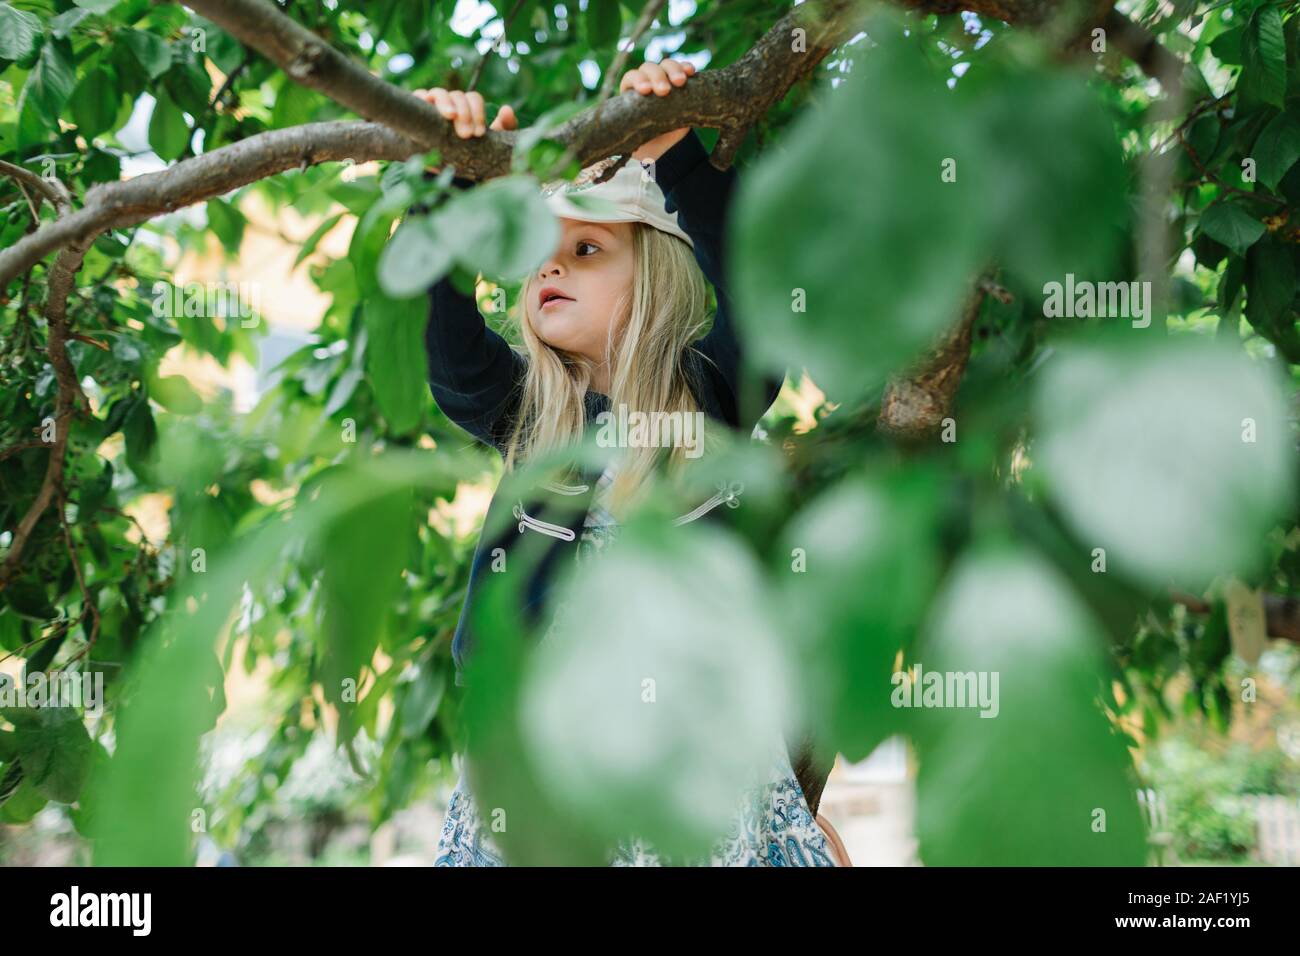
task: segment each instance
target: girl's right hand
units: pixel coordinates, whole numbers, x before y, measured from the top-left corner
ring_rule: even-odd
[[[434,88],[429,90],[417,89],[414,94],[437,108],[443,117],[453,122],[456,133],[463,139],[485,135],[487,127],[485,121],[485,105],[482,95],[477,92],[449,91],[443,88]],[[516,130],[519,123],[511,105],[503,105],[489,128],[495,130]]]

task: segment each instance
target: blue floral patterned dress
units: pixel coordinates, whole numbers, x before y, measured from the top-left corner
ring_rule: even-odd
[[[708,860],[696,860],[695,866],[836,866],[829,843],[809,808],[783,745],[771,765],[767,781],[747,789],[727,833],[712,846]],[[435,866],[506,866],[501,850],[494,844],[479,815],[463,772],[451,795],[436,853]],[[618,525],[605,506],[614,471],[609,467],[599,480],[576,555],[579,563],[590,560],[617,538]],[[609,864],[617,866],[659,866],[663,863],[644,841],[637,839],[619,844]]]

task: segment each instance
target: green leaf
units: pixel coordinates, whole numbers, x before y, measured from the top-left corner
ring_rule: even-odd
[[[1219,34],[1210,44],[1210,50],[1223,64],[1238,65],[1242,63],[1242,54],[1243,38],[1245,31],[1245,27],[1237,27]]]
[[[916,826],[919,856],[926,865],[1141,865],[1146,854],[1143,828],[1132,783],[1132,759],[1095,699],[1106,676],[1103,632],[1071,587],[1038,555],[986,544],[962,557],[950,574],[914,657],[905,658],[892,701],[912,717],[918,759]]]
[[[396,299],[404,299],[423,294],[448,271],[452,262],[452,242],[440,240],[439,232],[442,227],[438,219],[428,216],[414,216],[403,222],[385,246],[379,258],[377,272],[379,282],[386,295]]]
[[[405,691],[399,702],[399,712],[401,719],[401,734],[404,739],[412,739],[423,734],[436,713],[445,693],[446,679],[442,672],[433,670],[426,664],[417,668],[413,679],[403,684]]]
[[[325,612],[320,659],[321,682],[326,700],[340,708],[341,721],[350,722],[354,710],[343,697],[347,680],[355,681],[358,689],[363,681],[362,669],[368,667],[404,583],[401,574],[405,558],[405,549],[392,546],[407,533],[412,516],[412,496],[410,487],[401,487],[359,504],[334,520],[321,537],[323,571],[321,579]],[[322,497],[330,493],[329,487],[322,487]],[[341,726],[339,734],[347,738]]]
[[[1243,286],[1245,270],[1245,260],[1239,257],[1232,257],[1225,268],[1218,287],[1216,295],[1218,310],[1221,316],[1226,317],[1230,315]]]
[[[506,38],[512,43],[534,41],[532,21],[538,5],[537,0],[525,0],[518,4],[516,9],[510,11],[513,15],[506,25],[505,30]]]
[[[316,108],[321,102],[320,97],[311,90],[291,80],[286,76],[281,87],[277,93],[272,113],[272,127],[281,128],[299,125],[309,122]]]
[[[115,38],[123,42],[151,79],[156,79],[164,74],[171,66],[172,56],[170,47],[161,37],[146,31],[128,29],[117,32]]]
[[[1035,411],[1040,428],[1034,469],[1080,539],[1079,561],[1088,563],[1093,548],[1104,548],[1109,572],[1119,569],[1157,592],[1171,585],[1198,594],[1217,573],[1251,574],[1258,566],[1266,533],[1294,501],[1294,449],[1289,427],[1286,396],[1274,366],[1252,360],[1240,349],[1213,339],[1186,337],[1144,341],[1120,335],[1119,342],[1063,347],[1040,372]]]
[[[429,398],[423,334],[427,318],[427,304],[423,298],[393,299],[380,295],[367,297],[364,305],[367,342],[365,357],[366,372],[379,407],[393,434],[406,434],[418,425]]]
[[[91,15],[90,11],[78,8],[72,8],[53,18],[49,22],[50,33],[55,37],[62,38],[69,36],[80,22]]]
[[[38,61],[28,76],[19,101],[19,142],[31,143],[40,141],[46,133],[58,132],[58,118],[75,85],[75,76],[70,49],[66,41],[48,41],[43,45]]]
[[[20,60],[28,56],[34,48],[36,38],[42,34],[43,30],[40,20],[32,14],[15,8],[7,3],[0,3],[0,60]]]
[[[367,295],[381,288],[378,276],[378,262],[386,248],[396,213],[385,207],[384,202],[371,202],[369,208],[364,211],[353,233],[348,252],[348,260],[352,266],[355,281],[362,295]]]
[[[842,752],[849,761],[863,759],[891,734],[904,731],[899,710],[890,706],[891,679],[896,653],[910,646],[938,583],[935,503],[941,498],[934,473],[910,471],[903,480],[853,478],[827,491],[796,516],[783,537],[780,555],[781,606],[792,609],[787,633],[797,637],[798,655],[808,682],[807,698],[814,702],[812,737],[830,753]],[[795,608],[821,608],[813,621],[802,617]]]
[[[183,153],[190,140],[190,131],[180,107],[176,105],[165,90],[157,90],[155,106],[148,126],[148,142],[156,154],[165,161],[175,160]]]
[[[175,62],[162,77],[164,87],[178,105],[192,116],[199,117],[207,110],[212,89],[212,81],[201,65],[201,55],[192,53],[188,47],[183,47],[173,52]]]
[[[1001,259],[1021,277],[1102,270],[1112,258],[1126,196],[1118,141],[1096,98],[1078,80],[993,66],[977,86],[964,79],[951,91],[915,41],[876,31],[885,38],[818,109],[805,111],[781,142],[740,180],[730,234],[732,246],[730,288],[752,357],[772,372],[802,365],[833,401],[866,394],[921,353],[956,319],[972,278],[988,261]],[[1062,153],[1058,143],[1083,139],[1088,147]],[[865,247],[844,237],[889,237]]]
[[[233,204],[215,198],[206,204],[206,212],[209,225],[230,255],[238,254],[247,219]]]
[[[588,0],[585,20],[587,27],[588,41],[592,47],[599,48],[613,47],[620,37],[622,12],[618,0]]]
[[[203,402],[185,377],[177,375],[151,379],[149,387],[149,396],[173,413],[191,415],[200,412],[203,407]]]
[[[82,136],[88,141],[97,135],[111,129],[117,113],[119,93],[115,74],[107,67],[102,67],[86,74],[71,95],[70,105],[73,118]]]
[[[23,575],[14,578],[0,594],[7,606],[16,614],[31,620],[44,622],[58,616],[58,610],[50,603],[45,584],[32,575]]]
[[[1242,72],[1238,86],[1246,97],[1283,109],[1286,87],[1286,52],[1282,18],[1279,7],[1266,5],[1258,8],[1248,22],[1242,46]]]
[[[152,412],[147,401],[137,400],[131,407],[126,416],[123,425],[128,465],[138,474],[147,473],[148,469],[156,459],[157,429]]]
[[[38,709],[39,720],[17,724],[19,758],[27,778],[44,797],[63,803],[77,801],[87,777],[93,746],[85,727],[74,711],[60,706]]]
[[[479,270],[494,278],[517,279],[536,267],[555,250],[560,238],[559,223],[542,198],[535,180],[524,176],[510,176],[496,179],[458,195],[444,206],[436,216],[436,231],[446,252],[453,254],[458,262],[471,271]]]
[[[1292,362],[1300,361],[1300,338],[1296,331],[1296,322],[1292,306],[1296,293],[1296,268],[1291,248],[1273,239],[1256,244],[1248,254],[1246,278],[1247,294],[1245,314],[1252,327],[1271,342]]]
[[[1239,205],[1231,202],[1218,202],[1208,208],[1202,213],[1199,226],[1200,230],[1239,255],[1244,255],[1247,249],[1265,233],[1266,229],[1263,223],[1258,220]]]
[[[89,11],[96,14],[104,14],[116,7],[121,0],[72,0],[76,5]]]
[[[557,598],[561,610],[529,662],[515,720],[529,759],[553,800],[570,809],[568,827],[611,842],[631,832],[643,837],[660,853],[691,855],[702,852],[733,824],[737,798],[753,773],[766,771],[797,709],[791,677],[795,662],[750,549],[717,527],[668,527],[663,522],[632,519],[623,526],[618,544],[581,576],[564,574]],[[522,832],[501,835],[517,847],[537,837]],[[517,806],[517,800],[501,804],[494,793],[488,806]],[[512,568],[524,555],[511,553]],[[481,728],[470,726],[471,742]],[[473,687],[479,674],[466,676]]]
[[[0,779],[0,787],[10,784],[16,775],[20,782],[16,790],[12,791],[0,807],[0,821],[13,824],[28,823],[48,803],[48,799],[42,795],[32,783],[22,775],[21,763],[6,768],[6,773]]]
[[[344,214],[339,212],[323,221],[302,244],[293,264],[295,270],[306,258],[312,254],[321,240],[340,220]]]
[[[1277,116],[1264,128],[1254,146],[1253,155],[1257,162],[1256,175],[1257,181],[1272,191],[1300,157],[1300,123],[1291,114],[1283,113]]]

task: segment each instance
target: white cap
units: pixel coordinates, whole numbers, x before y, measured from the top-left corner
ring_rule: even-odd
[[[693,241],[679,225],[677,215],[666,213],[664,195],[654,177],[654,160],[641,161],[630,159],[605,182],[595,182],[619,157],[611,157],[583,169],[573,182],[558,180],[542,185],[542,196],[556,216],[590,222],[616,222],[639,221],[680,238],[693,248]]]

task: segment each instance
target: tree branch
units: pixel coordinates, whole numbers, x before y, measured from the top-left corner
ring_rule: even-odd
[[[295,81],[321,93],[364,118],[391,128],[417,144],[422,152],[437,148],[444,162],[454,164],[460,174],[470,179],[485,179],[489,171],[508,171],[515,134],[497,131],[476,140],[463,140],[455,134],[453,123],[443,118],[433,106],[392,84],[382,80],[264,0],[187,0],[187,5],[278,65]]]
[[[852,35],[854,0],[809,0],[781,19],[741,60],[722,70],[701,72],[671,97],[643,97],[631,90],[583,112],[563,125],[550,137],[568,146],[583,166],[615,154],[627,154],[653,136],[684,126],[713,127],[741,135],[835,46]],[[85,208],[45,226],[0,254],[0,286],[53,251],[85,236],[142,222],[157,215],[216,196],[296,166],[338,160],[405,159],[424,151],[425,145],[377,123],[335,121],[270,131],[129,181],[97,186],[87,194]],[[209,17],[253,46],[289,68],[300,59],[330,66],[308,70],[299,62],[297,77],[326,92],[352,108],[375,106],[373,112],[392,118],[376,93],[361,95],[349,84],[382,88],[400,98],[404,125],[411,128],[410,103],[429,113],[442,155],[465,179],[476,180],[509,173],[515,133],[494,131],[474,140],[461,140],[437,112],[413,96],[374,77],[335,52],[297,53],[325,48],[319,39],[260,0],[229,0]],[[806,30],[806,52],[794,52],[791,41],[795,29]],[[722,139],[713,161],[730,161],[732,151]],[[195,9],[206,15],[210,2],[196,0]]]
[[[188,160],[158,172],[141,175],[130,180],[99,185],[88,191],[83,209],[47,224],[11,247],[0,252],[0,286],[13,279],[50,252],[87,236],[93,237],[106,230],[137,224],[164,213],[217,196],[288,169],[322,162],[350,159],[360,162],[379,159],[402,160],[422,152],[417,145],[381,125],[354,121],[310,124],[263,133]]]
[[[46,313],[48,324],[47,353],[56,375],[57,391],[54,421],[54,441],[50,448],[50,455],[40,489],[14,531],[9,549],[0,568],[0,592],[6,587],[14,575],[33,530],[56,495],[62,502],[62,482],[65,465],[65,450],[78,397],[86,401],[66,349],[68,330],[66,319],[66,303],[85,252],[93,240],[93,236],[74,241],[60,253],[49,274]]]
[[[883,393],[877,426],[880,431],[897,441],[910,442],[922,440],[938,429],[944,418],[950,414],[953,399],[970,356],[973,326],[987,294],[1006,293],[983,276],[974,282],[959,321],[943,333],[938,346],[910,371],[902,375],[891,377]]]
[[[860,8],[856,0],[808,0],[780,19],[741,60],[721,70],[702,72],[670,98],[643,97],[631,90],[596,105],[562,125],[550,138],[560,141],[583,166],[612,155],[628,153],[652,137],[685,126],[716,128],[726,133],[713,158],[714,164],[725,168],[734,152],[737,129],[742,134],[797,82],[811,72],[830,50],[850,37]],[[459,176],[476,181],[509,173],[516,132],[495,131],[464,141],[432,106],[370,73],[263,0],[195,0],[189,5],[283,68],[292,79],[318,91],[369,120],[389,126],[426,149],[437,149],[443,161],[456,167]],[[795,51],[792,41],[796,28],[806,32],[806,48]]]
[[[33,189],[54,206],[56,212],[62,215],[71,209],[71,197],[62,183],[57,180],[48,180],[23,167],[0,160],[0,173],[6,174]]]
[[[1300,643],[1300,599],[1290,596],[1264,593],[1262,599],[1265,615],[1266,633],[1269,638],[1279,638],[1295,643]],[[1214,606],[1205,599],[1179,591],[1170,591],[1170,598],[1176,603],[1182,604],[1191,612],[1202,615],[1210,614]]]
[[[1107,14],[1102,24],[1113,46],[1130,59],[1147,75],[1159,81],[1167,96],[1172,99],[1182,96],[1182,78],[1185,67],[1184,62],[1158,42],[1157,38],[1145,28],[1112,9]]]

